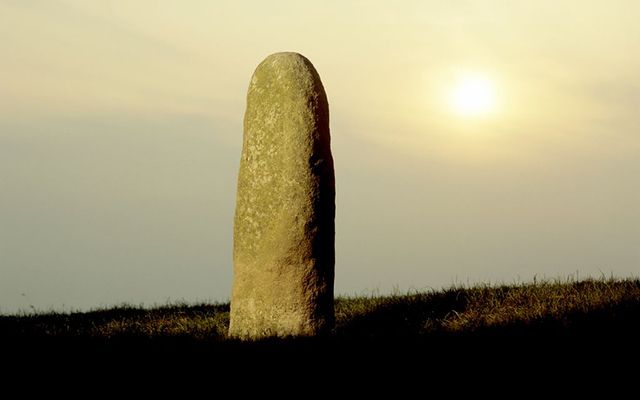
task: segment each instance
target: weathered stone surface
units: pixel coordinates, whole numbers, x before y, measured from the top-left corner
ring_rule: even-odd
[[[266,58],[255,70],[249,86],[244,124],[244,136],[238,183],[234,233],[234,282],[231,301],[229,336],[247,339],[275,336],[316,335],[331,330],[334,320],[333,293],[334,271],[334,238],[335,190],[333,162],[330,146],[329,117],[327,98],[318,74],[309,60],[297,53],[277,53]]]

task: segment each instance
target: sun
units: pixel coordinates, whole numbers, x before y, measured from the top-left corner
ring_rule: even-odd
[[[493,83],[490,79],[485,76],[476,74],[472,75],[460,76],[451,91],[450,96],[450,105],[453,111],[462,116],[469,117],[479,117],[486,116],[494,110],[495,104],[495,91]]]

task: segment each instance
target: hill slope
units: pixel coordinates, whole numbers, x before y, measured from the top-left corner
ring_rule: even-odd
[[[280,390],[273,382],[295,382],[303,392],[309,387],[334,393],[331,385],[318,385],[329,378],[361,393],[366,388],[376,393],[384,384],[396,391],[413,386],[409,393],[424,387],[424,382],[435,384],[450,381],[457,392],[463,387],[475,390],[497,380],[524,385],[523,378],[533,382],[543,376],[556,382],[570,371],[592,382],[602,382],[605,375],[611,377],[611,382],[635,382],[635,369],[629,368],[640,356],[637,340],[640,335],[640,280],[589,280],[580,282],[550,282],[504,286],[481,286],[402,295],[338,298],[336,302],[337,323],[333,335],[320,338],[272,339],[255,342],[241,342],[226,338],[229,304],[170,305],[152,309],[120,307],[83,313],[14,315],[0,316],[0,354],[3,362],[0,370],[8,383],[13,378],[37,381],[37,377],[48,377],[56,382],[85,381],[96,387],[128,377],[130,383],[148,385],[164,376],[167,383],[182,377],[187,382],[208,382],[224,385],[240,376],[246,382],[262,381],[264,385],[242,386],[260,391],[268,387]]]
[[[448,337],[506,337],[528,335],[560,336],[629,335],[640,333],[640,280],[587,280],[578,282],[546,282],[530,284],[452,288],[446,290],[402,295],[337,298],[336,303],[336,328],[331,340],[382,340],[402,337],[415,340]],[[154,340],[177,338],[204,343],[233,342],[226,338],[229,304],[203,304],[199,305],[170,305],[152,309],[135,308],[126,306],[81,313],[40,313],[0,316],[0,338],[4,341],[46,339],[95,339],[108,342],[135,338]]]
[[[640,334],[640,280],[588,280],[580,282],[550,282],[504,286],[481,286],[403,295],[338,298],[336,302],[337,324],[333,335],[321,338],[273,339],[256,342],[240,342],[226,338],[229,304],[170,305],[152,309],[120,307],[83,313],[0,316],[0,371],[5,383],[27,382],[18,385],[22,391],[36,386],[68,390],[82,383],[94,389],[117,388],[119,396],[138,386],[146,393],[151,387],[164,393],[173,383],[182,393],[189,388],[207,388],[216,392],[228,387],[246,394],[254,390],[261,396],[270,389],[277,393],[323,393],[327,396],[343,393],[346,387],[360,397],[368,391],[378,396],[386,390],[395,398],[442,389],[454,396],[467,391],[475,397],[480,389],[492,396],[512,384],[515,389],[509,396],[540,390],[542,396],[548,396],[551,381],[555,394],[563,384],[572,396],[579,387],[592,393],[595,384],[601,385],[609,398],[615,388],[629,394],[638,372],[632,367],[640,356],[637,340]]]

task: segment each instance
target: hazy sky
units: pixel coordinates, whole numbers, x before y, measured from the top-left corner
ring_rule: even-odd
[[[149,305],[168,301],[228,300],[232,277],[232,226],[246,89],[253,70],[268,53],[296,50],[308,57],[319,71],[329,98],[337,184],[336,289],[340,295],[442,287],[457,283],[526,281],[533,278],[599,275],[631,276],[640,273],[640,29],[640,2],[635,0],[441,1],[316,1],[0,0],[0,313],[26,309],[84,309],[126,302]],[[448,95],[462,73],[486,76],[495,91],[496,107],[485,117],[462,116],[452,111]]]

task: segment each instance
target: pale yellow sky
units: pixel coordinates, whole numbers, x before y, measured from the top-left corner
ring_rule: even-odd
[[[162,301],[167,298],[227,298],[230,284],[230,230],[246,88],[253,69],[266,55],[279,51],[297,51],[307,56],[319,70],[329,97],[338,182],[337,287],[339,292],[446,285],[456,279],[475,281],[526,279],[537,275],[564,276],[570,273],[631,275],[640,270],[640,218],[634,207],[640,199],[639,164],[640,46],[639,1],[324,1],[172,1],[0,0],[0,39],[2,47],[0,82],[0,182],[7,194],[0,201],[0,240],[0,310],[24,307],[23,291],[40,307],[86,307],[123,301]],[[494,85],[497,106],[486,118],[465,118],[451,111],[448,99],[458,76],[464,72],[486,76]]]
[[[607,93],[624,97],[632,90],[640,63],[636,50],[640,35],[634,16],[640,13],[640,5],[633,1],[538,1],[452,1],[435,6],[428,1],[402,1],[390,6],[387,1],[311,2],[192,1],[187,4],[174,1],[100,1],[68,0],[0,3],[1,33],[6,44],[0,101],[3,112],[8,115],[128,113],[188,113],[234,120],[243,103],[247,78],[258,58],[277,50],[298,50],[316,62],[331,94],[334,112],[367,127],[367,138],[412,149],[433,145],[452,156],[479,158],[517,153],[517,158],[527,155],[502,140],[501,133],[513,134],[534,125],[542,131],[579,130],[583,124],[605,124],[632,116],[623,97],[618,105]],[[446,93],[458,70],[478,71],[492,77],[500,93],[499,114],[481,124],[452,118],[446,107]],[[460,143],[457,134],[481,129],[485,135],[477,152]],[[389,129],[401,129],[404,134],[388,139]],[[481,147],[494,138],[492,149]],[[476,139],[461,139],[471,147]],[[426,129],[435,137],[424,138]]]

